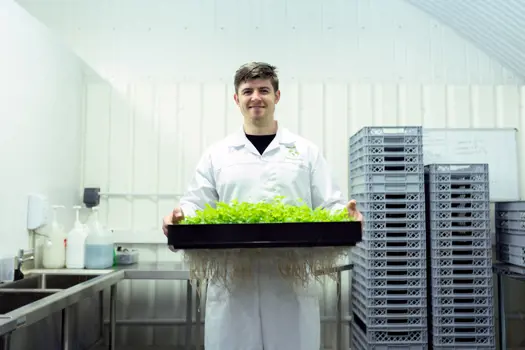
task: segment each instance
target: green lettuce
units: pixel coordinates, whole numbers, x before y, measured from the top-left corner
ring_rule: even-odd
[[[185,218],[181,223],[190,225],[201,224],[225,224],[248,223],[288,223],[311,222],[333,222],[354,221],[349,217],[346,209],[332,211],[322,208],[311,209],[303,201],[299,200],[297,205],[286,204],[282,201],[284,197],[275,197],[272,201],[266,202],[253,203],[233,201],[231,203],[217,202],[215,208],[208,204],[203,210],[197,210],[195,216]]]

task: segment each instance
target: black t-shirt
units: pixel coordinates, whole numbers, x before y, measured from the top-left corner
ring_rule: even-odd
[[[270,135],[250,135],[246,134],[246,136],[255,147],[261,155],[262,155],[264,151],[270,144],[273,140],[275,138],[276,134]]]

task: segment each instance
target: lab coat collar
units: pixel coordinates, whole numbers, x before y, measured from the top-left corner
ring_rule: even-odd
[[[288,146],[292,146],[296,142],[296,138],[287,128],[281,127],[277,123],[277,131],[276,136],[272,143],[277,142],[278,144],[282,144]],[[243,126],[241,126],[238,131],[230,137],[228,144],[233,147],[240,147],[244,146],[251,145],[251,143],[246,136]]]

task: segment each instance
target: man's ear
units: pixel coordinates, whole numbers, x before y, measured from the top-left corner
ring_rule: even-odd
[[[277,90],[275,94],[276,98],[275,99],[275,104],[277,104],[279,102],[281,94],[280,90]]]

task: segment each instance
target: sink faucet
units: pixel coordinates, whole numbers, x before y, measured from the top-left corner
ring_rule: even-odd
[[[22,264],[28,261],[34,261],[34,249],[30,249],[24,250],[25,249],[20,249],[17,256],[16,261],[15,280],[19,280],[24,278],[24,276],[21,270]]]
[[[34,249],[30,249],[24,250],[25,249],[20,249],[17,258],[17,268],[20,269],[22,264],[27,261],[34,261]]]

